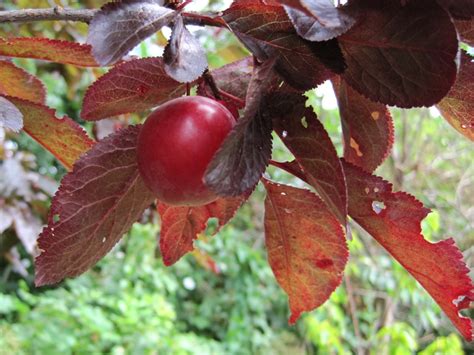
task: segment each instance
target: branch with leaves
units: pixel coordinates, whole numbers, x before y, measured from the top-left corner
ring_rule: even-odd
[[[391,184],[372,173],[387,158],[393,143],[393,124],[388,105],[404,108],[436,105],[450,124],[468,139],[474,140],[474,67],[470,55],[460,49],[459,39],[473,45],[473,2],[431,1],[383,1],[353,0],[344,6],[334,6],[330,0],[236,1],[221,14],[183,13],[186,2],[167,6],[164,1],[112,1],[99,10],[44,9],[0,12],[0,22],[20,22],[42,20],[68,20],[89,22],[87,45],[43,38],[0,38],[0,56],[31,58],[84,67],[110,66],[110,70],[91,85],[85,94],[81,114],[84,120],[93,121],[133,112],[142,112],[177,101],[195,85],[198,96],[215,99],[239,119],[205,165],[200,167],[196,185],[215,199],[201,205],[170,205],[158,199],[157,204],[162,220],[160,247],[166,265],[172,265],[193,248],[193,243],[210,218],[218,217],[221,227],[228,222],[261,180],[267,192],[265,203],[265,241],[274,277],[289,296],[292,324],[302,314],[323,304],[342,281],[348,255],[346,222],[350,216],[419,281],[466,339],[472,340],[472,321],[459,314],[474,298],[473,286],[461,253],[451,238],[435,244],[425,241],[419,224],[429,211],[409,193],[393,192]],[[60,120],[45,104],[44,86],[37,79],[9,62],[0,61],[2,79],[13,84],[0,86],[0,124],[12,129],[22,128],[58,158],[69,170],[52,202],[49,222],[37,241],[42,252],[36,260],[36,285],[52,284],[85,272],[106,254],[157,197],[147,183],[137,161],[139,140],[147,125],[128,127],[99,142],[93,142],[79,125],[67,117]],[[185,25],[190,23],[228,28],[253,55],[212,71],[208,67],[205,50]],[[332,82],[339,105],[344,146],[343,157],[339,157],[329,135],[302,94],[328,80]],[[138,44],[165,26],[173,28],[162,58],[125,59],[127,54]],[[313,188],[294,188],[262,177],[269,163],[283,169]],[[278,134],[295,159],[291,162],[271,162],[272,132]],[[176,164],[183,147],[174,147]],[[157,165],[160,174],[165,165]]]

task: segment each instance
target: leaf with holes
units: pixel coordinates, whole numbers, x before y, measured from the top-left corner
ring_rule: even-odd
[[[366,0],[355,0],[350,3],[348,8],[353,15],[358,17],[358,21],[350,30],[338,38],[348,67],[343,76],[347,83],[365,96],[375,101],[406,108],[417,106],[430,106],[441,100],[448,92],[455,80],[457,68],[455,60],[458,49],[457,34],[449,14],[431,0],[413,1],[402,7],[399,0],[376,1]]]
[[[348,250],[344,233],[340,224],[319,198],[309,191],[288,186],[277,184],[266,180],[264,185],[267,191],[267,196],[265,202],[265,238],[269,263],[278,282],[288,295],[291,312],[290,324],[294,324],[302,312],[310,311],[318,307],[326,301],[341,282],[344,269],[348,259]]]
[[[46,95],[45,89],[41,81],[31,74],[9,62],[0,60],[0,94],[12,96],[38,103],[45,103]]]
[[[421,233],[420,221],[430,212],[423,205],[412,196],[402,192],[393,192],[391,184],[352,165],[344,162],[343,164],[349,193],[349,215],[373,237],[424,287],[467,340],[472,341],[472,325],[471,320],[460,315],[461,310],[469,307],[470,301],[474,300],[474,294],[472,282],[468,275],[469,270],[462,260],[462,254],[455,245],[453,239],[449,239],[436,243],[427,242]]]
[[[474,142],[474,64],[473,59],[470,55],[463,51],[462,50],[461,61],[461,65],[456,82],[448,94],[437,106],[446,120],[457,130],[462,134]]]
[[[119,60],[142,41],[170,23],[176,17],[177,12],[164,6],[165,0],[123,0],[119,2],[111,2],[103,6],[90,23],[87,42],[93,47],[93,54],[98,63],[104,66],[112,64]]]
[[[0,127],[6,128],[15,132],[19,132],[23,127],[24,123],[23,122],[23,115],[21,111],[11,101],[4,97],[0,96]]]
[[[326,41],[334,38],[342,34],[351,28],[355,24],[355,19],[344,12],[344,8],[336,8],[332,0],[319,0],[315,1],[301,0],[279,0],[280,3],[284,4],[285,11],[292,22],[298,34],[302,37],[310,41]]]
[[[305,99],[302,95],[282,93],[277,93],[270,101],[272,105],[268,108],[269,114],[273,119],[273,125],[283,142],[293,154],[307,176],[309,184],[314,187],[332,212],[342,224],[346,225],[347,205],[347,193],[343,171],[335,149],[326,131],[317,118],[312,108],[305,108]]]
[[[87,120],[97,120],[126,113],[144,111],[152,108],[166,101],[184,95],[186,90],[186,85],[175,81],[165,73],[162,58],[148,58],[133,60],[116,66],[90,86],[85,95],[81,116]]]
[[[92,55],[90,46],[73,42],[43,38],[0,38],[0,56],[25,58],[29,58],[50,61],[65,64],[70,64],[83,67],[95,67],[98,65]]]
[[[23,116],[24,127],[23,128],[25,132],[42,145],[60,161],[66,168],[70,170],[75,161],[95,143],[88,136],[81,126],[68,117],[58,118],[56,116],[55,111],[43,105],[12,97],[7,97],[21,112]]]
[[[286,81],[297,89],[306,90],[317,86],[332,76],[331,70],[340,74],[346,67],[340,49],[336,40],[321,42],[309,42],[298,36],[291,22],[288,18],[282,6],[277,3],[272,3],[265,5],[259,2],[237,1],[225,12],[223,18],[238,37],[260,61],[276,57],[277,59],[275,69]]]
[[[393,122],[389,111],[385,105],[371,101],[361,95],[349,86],[342,80],[337,78],[332,80],[338,102],[342,126],[344,147],[344,158],[348,161],[360,167],[369,172],[374,171],[385,159],[389,154],[394,141]]]
[[[179,82],[185,83],[193,81],[200,77],[208,65],[205,51],[201,44],[187,29],[184,25],[182,16],[178,16],[174,22],[173,31],[169,42],[164,51],[163,57],[165,65],[164,68],[167,74],[174,79]]]
[[[64,177],[60,187],[52,202],[48,225],[43,231],[38,241],[39,247],[42,251],[35,261],[36,269],[36,286],[58,283],[65,278],[77,276],[85,272],[110,251],[113,247],[154,200],[154,196],[145,186],[139,174],[136,159],[136,145],[140,126],[134,126],[119,131],[98,143],[74,165],[73,171]]]
[[[206,185],[218,194],[224,196],[237,196],[252,190],[264,172],[271,156],[272,142],[271,134],[272,130],[271,120],[264,116],[260,110],[265,92],[272,82],[275,59],[271,59],[254,68],[246,98],[246,106],[243,115],[226,138],[206,169],[204,180]]]
[[[160,203],[158,205],[158,211],[162,220],[160,236],[160,249],[163,257],[163,261],[165,265],[169,266],[175,263],[183,256],[194,249],[193,243],[197,238],[206,228],[207,223],[210,218],[215,218],[219,219],[219,227],[223,227],[231,219],[247,197],[239,196],[239,197],[219,199],[209,204],[201,206],[171,206]]]

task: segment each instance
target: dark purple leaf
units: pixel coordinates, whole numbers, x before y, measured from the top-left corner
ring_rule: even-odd
[[[298,36],[283,7],[276,3],[266,5],[257,1],[253,2],[239,1],[233,4],[231,8],[225,11],[223,18],[239,38],[261,62],[269,58],[277,58],[275,69],[287,82],[297,89],[306,90],[317,86],[332,76],[331,70],[337,73],[344,71],[345,65],[340,49],[336,40],[332,40],[324,42],[309,42]]]
[[[406,108],[417,106],[430,106],[441,100],[448,92],[455,80],[457,68],[455,60],[458,49],[457,34],[449,14],[432,0],[413,1],[402,7],[399,0],[376,1],[366,0],[353,0],[349,6],[350,12],[358,15],[358,22],[350,30],[338,38],[348,66],[343,76],[347,83],[365,96],[375,101],[390,105],[394,105]]]
[[[437,0],[439,4],[445,8],[454,18],[467,20],[471,19],[474,15],[474,0]]]
[[[271,83],[273,77],[273,69],[276,59],[271,59],[255,67],[246,97],[246,105],[244,113],[227,137],[209,165],[205,174],[205,184],[221,196],[238,196],[252,189],[257,183],[265,170],[271,155],[272,142],[271,137],[272,125],[270,120],[262,114],[260,109],[265,92]]]
[[[20,110],[11,102],[4,97],[0,96],[0,127],[4,127],[11,130],[15,132],[19,132],[23,127],[23,116]]]
[[[89,26],[89,30],[87,42],[92,46],[92,52],[97,62],[103,66],[113,64],[119,60],[142,41],[156,32],[161,28],[169,24],[176,16],[177,12],[164,6],[165,0],[123,0],[118,2],[111,2],[103,6],[99,12],[95,15]]]
[[[88,120],[97,120],[121,114],[133,112],[138,112],[150,109],[168,100],[181,96],[185,93],[186,84],[178,83],[167,75],[164,70],[163,63],[161,58],[146,58],[129,61],[116,66],[90,86],[86,93],[82,109],[81,118]]]
[[[73,171],[64,177],[58,192],[53,199],[49,217],[49,223],[40,236],[38,243],[42,252],[36,259],[36,278],[35,282],[37,286],[56,283],[67,277],[78,276],[86,271],[107,254],[153,201],[154,197],[144,184],[139,174],[136,160],[136,144],[140,126],[135,126],[119,131],[94,145],[88,153],[82,156],[74,166]]]
[[[173,30],[171,38],[165,49],[163,57],[165,66],[164,67],[167,74],[174,79],[179,82],[185,83],[194,81],[200,76],[208,66],[206,54],[200,42],[188,31],[184,25],[182,16],[177,16],[174,22]]]
[[[355,19],[344,12],[344,9],[336,8],[331,0],[319,0],[315,1],[301,0],[280,0],[279,2],[286,5],[284,7],[298,34],[302,37],[310,41],[327,41],[340,35],[350,29],[355,24]]]

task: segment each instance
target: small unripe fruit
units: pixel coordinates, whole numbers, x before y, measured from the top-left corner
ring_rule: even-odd
[[[171,100],[159,107],[150,114],[141,130],[138,139],[137,155],[139,171],[146,185],[156,196],[160,201],[170,205],[186,205],[190,206],[208,204],[218,197],[204,185],[203,178],[206,168],[235,123],[234,117],[223,105],[216,101],[202,96],[188,96]]]

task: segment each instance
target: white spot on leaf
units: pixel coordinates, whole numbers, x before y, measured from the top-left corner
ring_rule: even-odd
[[[373,211],[377,214],[380,214],[386,207],[383,201],[373,201],[372,203],[372,207]]]

